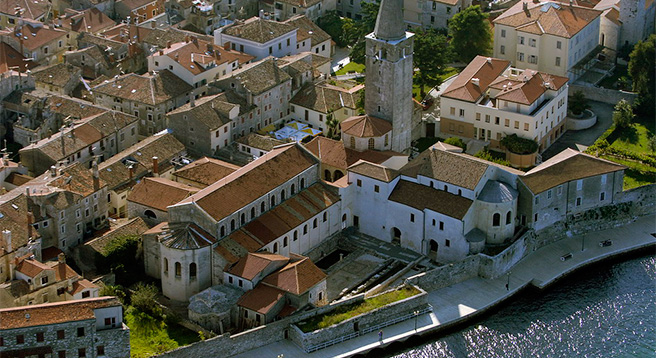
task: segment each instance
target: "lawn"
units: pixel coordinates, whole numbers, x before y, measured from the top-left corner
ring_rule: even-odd
[[[126,310],[125,317],[126,323],[130,329],[131,358],[147,358],[200,340],[199,334],[188,329],[174,322],[166,323],[160,319],[154,318],[131,307]]]
[[[326,314],[313,317],[303,324],[298,327],[304,332],[311,332],[320,329],[325,328],[362,314],[376,309],[400,300],[414,296],[421,292],[414,287],[408,286],[401,289],[389,292],[364,300],[363,302],[342,306]]]
[[[625,170],[623,188],[626,190],[645,185],[656,183],[656,168],[643,163],[627,159],[624,159],[613,156],[603,155],[600,157],[629,167]]]
[[[365,69],[365,65],[353,62],[349,62],[349,63],[335,73],[335,75],[345,75],[352,72],[363,73],[364,73]]]
[[[655,129],[655,124],[653,120],[649,120],[646,118],[639,118],[628,128],[621,131],[616,131],[608,137],[608,141],[611,146],[620,149],[628,150],[636,152],[646,153],[650,152],[648,141],[651,136],[654,135]]]
[[[447,67],[444,72],[439,78],[440,78],[440,82],[443,82],[450,77],[458,73],[458,69],[451,67]],[[413,84],[413,98],[420,102],[424,99],[421,97],[420,86],[416,84]],[[424,93],[427,94],[432,88],[433,87],[424,86]]]

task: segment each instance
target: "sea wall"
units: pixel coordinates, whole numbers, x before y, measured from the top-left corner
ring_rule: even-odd
[[[478,276],[481,255],[477,254],[466,258],[458,262],[453,263],[428,271],[415,275],[406,279],[405,283],[418,286],[427,291],[435,290],[455,284]]]

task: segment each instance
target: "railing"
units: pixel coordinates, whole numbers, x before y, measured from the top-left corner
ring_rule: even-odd
[[[396,318],[379,324],[374,326],[368,327],[340,337],[308,347],[304,347],[305,353],[311,353],[318,350],[361,336],[381,329],[406,320],[417,317],[424,314],[432,312],[432,306],[428,305],[428,306],[420,310]]]

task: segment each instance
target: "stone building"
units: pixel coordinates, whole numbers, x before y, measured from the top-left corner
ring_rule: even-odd
[[[262,135],[255,133],[251,133],[243,137],[238,138],[236,142],[238,143],[237,145],[240,152],[250,155],[254,158],[260,157],[271,151],[275,147],[286,143],[287,142],[266,135]]]
[[[117,18],[128,21],[126,22],[136,24],[150,20],[165,12],[163,0],[118,0],[115,4],[115,8],[114,8]]]
[[[117,358],[130,356],[129,328],[123,324],[123,312],[121,303],[114,297],[100,297],[68,302],[39,304],[25,307],[7,308],[0,309],[0,320],[3,324],[0,328],[0,343],[3,347],[3,355],[10,357],[45,356],[72,357],[108,357]]]
[[[539,165],[520,177],[518,187],[520,194],[519,209],[520,224],[539,230],[548,227],[558,221],[566,220],[570,216],[601,206],[614,204],[616,195],[622,191],[625,166],[578,152],[572,149],[567,149]]]
[[[216,30],[214,36],[214,42],[219,46],[224,47],[228,46],[234,50],[254,56],[256,61],[272,56],[277,58],[298,53],[299,49],[297,46],[297,27],[290,24],[266,19],[262,16],[258,17],[253,17],[244,21],[237,21],[230,25]],[[310,39],[306,40],[309,46]]]
[[[74,90],[80,83],[82,72],[80,68],[67,64],[59,63],[33,69],[31,74],[34,79],[36,88],[40,88],[45,90],[63,95],[70,96]]]
[[[41,243],[41,239],[38,233],[34,228],[35,219],[32,210],[32,204],[25,194],[21,193],[11,198],[6,198],[0,202],[0,228],[2,231],[0,235],[0,282],[5,283],[14,278],[13,268],[18,258],[25,257],[34,257],[40,261],[42,248]]]
[[[340,123],[341,133],[341,138],[344,143],[344,146],[357,151],[374,150],[384,151],[392,149],[393,126],[390,122],[380,118],[369,115],[359,115],[344,120]]]
[[[172,173],[172,179],[180,183],[196,187],[202,189],[228,176],[240,168],[240,167],[233,164],[216,159],[207,157],[203,157],[179,169]]]
[[[406,24],[410,27],[419,27],[425,29],[448,29],[448,23],[456,14],[472,5],[472,0],[422,0],[418,1],[404,0],[404,19]]]
[[[11,28],[0,31],[0,36],[2,40],[24,55],[27,58],[31,58],[35,63],[44,64],[50,64],[59,62],[64,51],[68,50],[68,47],[74,44],[74,39],[68,32],[45,24],[41,22],[27,19],[19,19],[16,25]]]
[[[397,152],[404,152],[409,148],[412,139],[413,117],[412,83],[413,71],[413,34],[405,32],[405,25],[403,21],[403,0],[382,0],[374,31],[365,37],[366,44],[365,55],[366,59],[365,102],[365,113],[369,116],[380,118],[392,124],[391,149]]]
[[[134,186],[127,198],[128,204],[128,217],[132,218],[136,217],[140,217],[151,226],[164,222],[168,222],[167,207],[176,204],[191,195],[197,192],[199,189],[164,178],[150,178],[146,177]]]

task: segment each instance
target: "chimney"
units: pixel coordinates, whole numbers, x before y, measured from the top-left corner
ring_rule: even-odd
[[[33,230],[34,216],[32,212],[28,211],[27,216],[27,221],[28,237],[30,240],[33,236]]]
[[[57,259],[58,257],[58,263],[62,264],[66,264],[66,257],[64,253],[63,252],[59,254],[58,253]]]
[[[528,11],[528,4],[525,2],[523,2],[523,9],[524,11]]]
[[[479,78],[472,78],[471,82],[476,86],[480,86],[480,82]]]
[[[185,43],[189,43],[190,40],[188,35],[186,36],[185,37]]]
[[[166,48],[171,48],[171,41],[167,41]]]
[[[151,28],[154,28],[152,29],[156,28],[156,21],[151,21]]]
[[[54,165],[50,167],[50,172],[52,177],[55,177],[57,173],[56,169],[56,165],[55,167]]]
[[[175,61],[178,62],[179,62],[179,54],[176,52],[174,56]]]
[[[231,48],[231,43],[230,41],[226,41],[223,46],[226,51],[230,50]]]
[[[492,58],[488,57],[487,56],[486,60],[488,64],[492,64]]]
[[[12,234],[10,230],[3,230],[2,233],[3,240],[4,244],[4,248],[6,252],[11,252],[12,250]]]
[[[191,41],[196,45],[198,45],[198,40],[196,36],[191,36]]]
[[[132,164],[128,166],[129,172],[129,181],[132,182],[134,174],[134,169]]]
[[[157,156],[153,156],[152,159],[153,168],[152,169],[153,174],[158,175],[159,173],[158,161],[158,157]]]
[[[159,50],[159,56],[163,56],[164,54],[163,50]]]
[[[264,10],[261,9],[259,12],[259,17],[260,19],[264,19],[264,14],[265,14]]]
[[[191,107],[195,107],[195,97],[193,93],[190,96],[190,105]]]
[[[93,161],[93,184],[94,192],[97,192],[100,188],[99,177],[99,173],[97,159],[94,158]]]
[[[207,52],[209,53],[213,53],[214,49],[213,44],[209,43],[207,43]]]

